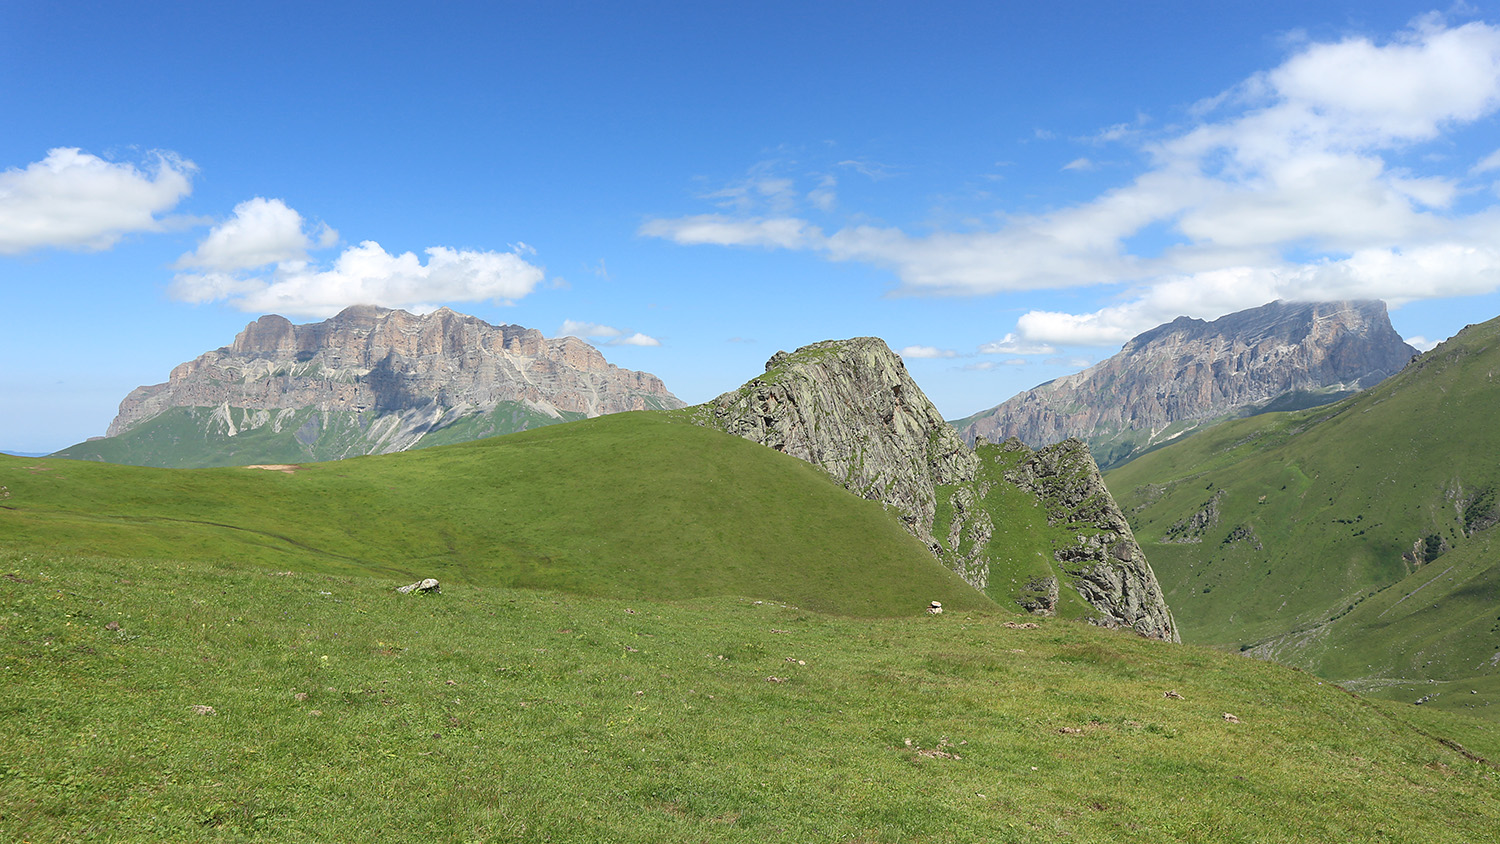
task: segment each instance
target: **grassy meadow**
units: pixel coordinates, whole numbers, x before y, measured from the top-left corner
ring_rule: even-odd
[[[1460,718],[1363,700],[1305,673],[1204,648],[1166,644],[1055,619],[1029,630],[995,613],[865,619],[825,615],[750,596],[657,602],[479,585],[447,585],[440,595],[397,596],[392,579],[224,564],[7,552],[0,556],[0,706],[12,735],[0,748],[0,837],[7,841],[742,841],[941,842],[1061,840],[1087,842],[1481,841],[1500,828],[1500,770],[1473,757],[1500,751],[1500,736],[1469,724],[1463,753],[1448,740]]]
[[[0,707],[10,740],[0,744],[0,841],[936,842],[1480,841],[1500,826],[1500,728],[1482,720],[1359,697],[1308,673],[1214,649],[1162,643],[1062,619],[1029,619],[966,587],[876,503],[854,498],[810,465],[665,412],[619,415],[405,454],[299,466],[176,470],[0,456]],[[995,546],[1019,575],[1052,545],[1041,521]],[[400,596],[394,588],[426,575],[443,579],[441,594]]]
[[[823,611],[863,615],[901,614],[935,600],[961,608],[995,607],[944,567],[875,502],[857,500],[808,463],[691,423],[672,411],[614,415],[441,448],[278,469],[236,468],[168,470],[75,461],[0,457],[0,481],[11,497],[0,502],[0,546],[104,556],[215,560],[272,567],[563,590],[606,595],[673,598],[753,594]]]

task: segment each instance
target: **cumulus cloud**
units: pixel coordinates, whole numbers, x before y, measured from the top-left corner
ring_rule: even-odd
[[[603,324],[565,319],[556,336],[572,336],[610,346],[618,346],[627,345],[631,346],[654,347],[662,345],[659,340],[639,332],[630,333],[614,327]]]
[[[269,274],[249,276],[220,271],[178,274],[169,289],[173,298],[194,303],[224,300],[241,311],[327,318],[351,304],[374,304],[395,308],[421,308],[432,302],[466,302],[486,300],[509,303],[530,293],[544,279],[544,271],[513,252],[474,251],[435,247],[425,250],[426,264],[412,251],[394,255],[370,240],[344,250],[327,269],[302,259],[279,262]]]
[[[96,251],[110,248],[128,233],[162,231],[165,215],[190,193],[196,165],[169,152],[151,152],[140,165],[108,161],[75,148],[54,148],[41,161],[0,173],[0,254],[18,254],[40,248],[52,247]]]
[[[1430,350],[1436,346],[1439,341],[1429,340],[1423,336],[1418,335],[1404,338],[1405,342],[1420,352],[1425,352]]]
[[[1107,128],[1096,140],[1136,144],[1145,167],[1130,180],[1088,201],[1039,213],[1003,213],[990,228],[914,234],[896,226],[852,225],[828,232],[791,215],[749,216],[708,215],[649,221],[640,232],[682,243],[807,250],[834,261],[854,261],[890,269],[906,294],[975,295],[1096,285],[1116,303],[1087,313],[1031,312],[1017,322],[1017,341],[1046,344],[1113,344],[1180,314],[1208,318],[1275,299],[1384,298],[1392,303],[1500,290],[1500,206],[1446,169],[1422,172],[1423,159],[1409,153],[1500,112],[1500,28],[1482,21],[1450,26],[1442,16],[1428,14],[1388,39],[1353,36],[1325,42],[1299,41],[1280,64],[1202,102],[1187,124],[1146,133],[1143,122]],[[1137,253],[1131,241],[1148,229],[1166,234],[1167,248]],[[1499,150],[1475,163],[1468,177],[1500,170]],[[1082,170],[1090,161],[1082,157],[1067,166]]]
[[[959,356],[956,351],[921,345],[914,345],[902,348],[897,352],[901,357],[907,359],[928,359],[953,358]]]
[[[312,232],[306,231],[302,216],[279,199],[268,199],[257,197],[235,206],[231,219],[214,227],[194,252],[182,256],[175,265],[180,269],[202,269],[224,273],[260,267],[275,263],[306,260],[310,248],[331,248],[337,241],[338,233],[322,223]]]
[[[981,345],[979,351],[983,354],[1042,355],[1055,353],[1055,348],[1045,343],[1041,343],[1024,340],[1013,333],[1007,333],[1002,339]]]

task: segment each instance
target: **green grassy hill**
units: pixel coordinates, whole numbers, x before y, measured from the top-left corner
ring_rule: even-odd
[[[1466,329],[1373,390],[1328,407],[1230,422],[1108,472],[1106,481],[1131,519],[1176,615],[1184,640],[1252,650],[1408,702],[1436,687],[1449,691],[1431,704],[1482,710],[1500,718],[1500,609],[1495,556],[1491,552],[1500,474],[1500,390],[1500,320]]]
[[[851,496],[811,465],[669,413],[632,413],[431,450],[302,466],[168,470],[60,460],[0,458],[0,715],[11,731],[0,747],[0,841],[82,841],[959,842],[1479,841],[1500,825],[1500,725],[1356,696],[1303,672],[1202,647],[1173,645],[1054,618],[1022,624],[944,569],[877,504]],[[1050,548],[1051,537],[1021,532],[997,547],[1020,562]],[[430,574],[445,581],[441,594],[398,596],[393,587]],[[920,611],[933,598],[947,605],[939,617]]]
[[[0,481],[9,497],[0,502],[0,547],[50,549],[56,552],[162,559],[222,560],[278,568],[382,575],[637,597],[686,598],[724,594],[778,600],[821,611],[869,615],[905,614],[936,600],[962,609],[995,606],[942,566],[875,503],[853,497],[806,463],[735,437],[691,424],[677,413],[620,414],[470,443],[277,470],[246,468],[165,470],[77,461],[0,457]]]
[[[663,603],[489,586],[446,586],[440,595],[396,596],[394,580],[170,561],[67,557],[37,551],[0,553],[0,709],[10,730],[0,749],[0,837],[7,841],[690,842],[969,842],[1484,841],[1500,826],[1500,771],[1478,758],[1500,749],[1495,730],[1471,719],[1363,699],[1278,665],[1053,619],[1019,630],[994,613],[855,620],[736,597]]]

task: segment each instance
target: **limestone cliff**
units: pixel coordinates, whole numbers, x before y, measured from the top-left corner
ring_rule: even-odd
[[[1400,370],[1416,353],[1392,328],[1383,301],[1292,303],[1279,301],[1208,322],[1183,317],[1134,337],[1116,355],[1088,369],[1039,386],[957,424],[964,439],[971,443],[980,435],[994,442],[1013,436],[1036,448],[1076,436],[1088,443],[1098,463],[1108,466],[1123,462],[1150,447],[1222,419],[1272,409],[1293,409],[1331,401],[1369,387]]]
[[[656,376],[610,365],[597,349],[574,337],[547,339],[537,330],[511,325],[496,325],[443,308],[424,316],[371,306],[354,306],[320,323],[297,325],[278,315],[264,316],[248,325],[231,344],[173,368],[168,383],[140,387],[124,399],[107,438],[124,436],[173,409],[202,409],[192,417],[210,438],[237,438],[251,431],[285,435],[306,449],[310,458],[393,452],[414,447],[435,433],[472,429],[478,436],[542,423],[632,410],[682,407]],[[338,454],[318,447],[334,429],[341,433]],[[503,408],[504,422],[474,422]]]
[[[1150,637],[1177,641],[1177,633],[1154,575],[1081,444],[1035,453],[1018,443],[974,449],[962,442],[908,374],[900,358],[876,337],[817,343],[771,357],[762,376],[695,409],[696,420],[811,462],[857,495],[885,503],[934,554],[978,589],[1036,612],[1078,615],[1100,625],[1130,627]],[[1074,597],[1059,594],[1062,582]],[[1036,601],[1038,589],[1049,599]]]

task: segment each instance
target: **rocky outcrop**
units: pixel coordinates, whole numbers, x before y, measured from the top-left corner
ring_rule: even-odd
[[[844,341],[827,341],[803,347],[793,353],[779,352],[766,364],[766,373],[705,406],[714,426],[817,465],[855,494],[892,506],[912,533],[931,545],[937,486],[961,483],[973,479],[978,461],[909,376],[902,361],[879,338],[856,338]]]
[[[511,325],[496,325],[443,308],[425,316],[371,306],[352,306],[325,322],[297,325],[278,315],[263,316],[246,327],[231,344],[175,367],[166,383],[137,388],[123,401],[107,435],[118,436],[172,408],[213,408],[220,435],[237,436],[242,430],[283,425],[295,410],[315,408],[324,421],[301,421],[296,436],[316,439],[331,414],[354,414],[366,444],[354,453],[380,453],[409,449],[431,431],[511,402],[538,417],[593,416],[622,411],[683,406],[654,375],[622,369],[608,363],[597,349],[574,337],[546,338],[537,330]]]
[[[852,492],[884,503],[937,557],[976,588],[1033,611],[1051,613],[1059,603],[1059,582],[1065,582],[1093,608],[1089,620],[1102,625],[1129,627],[1151,637],[1177,641],[1177,634],[1156,579],[1084,446],[1076,441],[1036,453],[1016,441],[989,449],[996,465],[1019,463],[1002,478],[989,473],[982,455],[960,440],[908,374],[900,358],[876,337],[817,343],[771,357],[762,376],[695,409],[696,420],[800,458],[820,468]],[[1034,506],[1046,508],[1048,524],[1065,526],[1074,538],[1057,548],[1050,575],[1031,579],[1022,588],[993,582],[992,540],[1025,527],[996,517],[996,484],[1013,486],[1035,497]],[[943,514],[941,531],[935,529],[939,509]]]
[[[1115,465],[1158,443],[1214,421],[1264,410],[1291,409],[1330,401],[1371,386],[1402,369],[1417,352],[1393,330],[1383,301],[1296,303],[1277,301],[1261,307],[1228,315],[1211,322],[1182,317],[1132,338],[1116,355],[1088,369],[1039,386],[959,423],[962,436],[971,443],[981,436],[995,442],[1013,435],[1034,448],[1076,437],[1085,440],[1102,466]]]
[[[1179,642],[1179,635],[1159,585],[1122,512],[1107,488],[1086,445],[1078,439],[1069,439],[1036,452],[1005,474],[1006,480],[1038,496],[1046,506],[1048,523],[1074,529],[1075,543],[1058,548],[1054,556],[1079,593],[1101,614],[1092,620],[1104,626],[1129,627],[1149,637]],[[1056,604],[1056,586],[1051,586],[1051,601]]]

